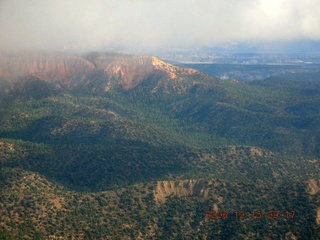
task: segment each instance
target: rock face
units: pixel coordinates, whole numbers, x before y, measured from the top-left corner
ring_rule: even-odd
[[[0,54],[0,78],[4,79],[8,82],[13,83],[19,80],[19,78],[32,75],[49,82],[55,82],[63,80],[77,79],[79,81],[84,80],[89,73],[103,72],[105,76],[111,79],[116,78],[125,90],[133,88],[149,76],[155,74],[168,79],[179,79],[179,76],[185,74],[195,74],[199,72],[192,69],[179,67],[166,63],[155,57],[141,56],[125,56],[102,54],[94,56],[89,60],[84,57],[63,54],[35,53],[22,53],[17,54]]]
[[[320,194],[320,179],[312,179],[308,181],[308,190],[306,190],[310,193],[309,194],[313,195]]]
[[[157,74],[161,76],[167,77],[169,79],[177,79],[179,74],[194,74],[198,72],[198,71],[192,69],[179,67],[166,63],[159,59],[155,57],[143,56],[134,56],[118,57],[101,55],[93,60],[98,70],[103,70],[106,75],[113,77],[121,78],[122,82],[121,82],[123,89],[127,90],[135,87],[141,82],[148,76],[152,74]]]
[[[308,183],[307,192],[311,195],[320,195],[320,179],[312,179],[308,181]],[[317,211],[316,222],[319,226],[320,224],[320,207],[318,207],[316,211]],[[320,204],[320,198],[319,196],[318,201]]]
[[[209,188],[214,184],[212,181],[204,180],[200,179],[202,180],[193,180],[163,181],[159,181],[156,186],[154,191],[154,195],[156,202],[164,203],[166,201],[166,197],[171,196],[169,195],[188,196],[194,196],[202,198],[208,198],[209,194]]]
[[[80,57],[74,56],[54,54],[37,54],[23,53],[25,54],[0,55],[0,77],[4,78],[11,82],[17,81],[20,77],[24,77],[30,75],[34,75],[44,80],[52,80],[58,78],[69,78],[75,75],[83,75],[95,69],[93,64],[86,60]]]

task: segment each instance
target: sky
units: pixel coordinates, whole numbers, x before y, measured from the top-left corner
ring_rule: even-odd
[[[51,50],[74,49],[106,50],[112,48],[121,48],[126,49],[135,48],[148,50],[166,48],[189,48],[211,46],[225,43],[254,42],[285,42],[305,40],[309,41],[320,41],[320,0],[0,0],[0,50],[35,49],[47,49]]]

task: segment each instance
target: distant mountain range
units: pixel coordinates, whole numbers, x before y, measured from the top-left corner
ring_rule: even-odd
[[[304,75],[273,77],[264,80],[247,82],[235,79],[224,80],[194,69],[172,65],[155,57],[95,52],[84,54],[40,53],[26,52],[22,53],[0,53],[0,239],[69,239],[244,239],[248,238],[291,239],[299,238],[320,239],[319,163],[320,149],[320,82],[313,78],[302,79]],[[223,213],[220,218],[214,217],[213,211]],[[237,217],[241,211],[246,214],[244,218]]]

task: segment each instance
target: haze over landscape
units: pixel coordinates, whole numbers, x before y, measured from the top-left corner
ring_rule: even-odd
[[[290,240],[305,239],[320,240],[320,16],[319,12],[320,0],[222,0],[178,0],[174,1],[162,0],[80,0],[0,0],[0,239],[8,240],[25,239],[137,239],[202,239],[277,239]]]
[[[81,50],[109,50],[113,48],[124,49],[154,50],[164,48],[183,48],[212,46],[225,43],[231,43],[235,45],[242,42],[274,42],[276,48],[286,42],[306,40],[312,42],[320,40],[320,16],[318,11],[319,0],[294,1],[290,0],[246,0],[242,1],[232,0],[221,1],[217,0],[177,0],[173,1],[123,0],[118,1],[114,0],[105,1],[101,0],[84,0],[80,1],[46,0],[41,1],[33,0],[26,1],[20,0],[1,0],[0,5],[0,49],[19,49],[62,50],[69,47]]]

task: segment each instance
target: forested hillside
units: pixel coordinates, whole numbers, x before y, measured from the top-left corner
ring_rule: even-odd
[[[105,53],[90,53],[82,56],[78,55],[29,53],[24,55],[4,54],[0,58],[0,239],[157,239],[318,239],[320,210],[318,183],[320,168],[320,82],[313,79],[291,79],[284,76],[249,82],[234,80],[222,80],[192,69],[174,66],[154,57],[145,57]]]

